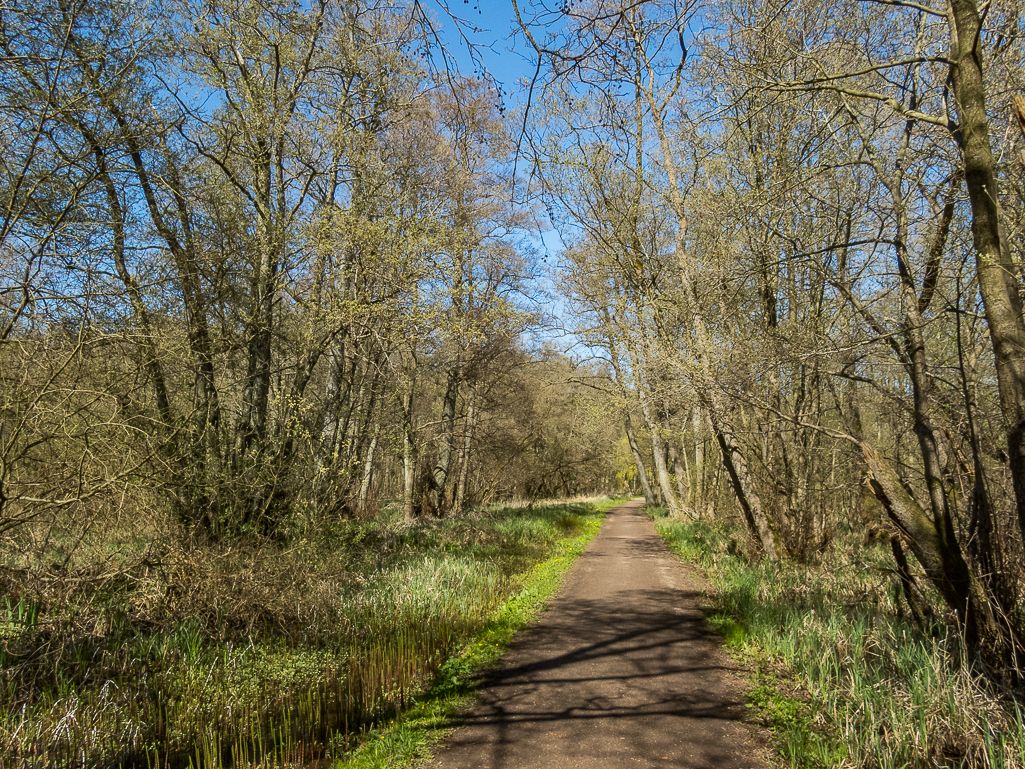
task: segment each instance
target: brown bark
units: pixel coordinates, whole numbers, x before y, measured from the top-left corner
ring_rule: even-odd
[[[671,514],[678,514],[681,509],[670,481],[665,459],[665,452],[660,433],[660,427],[654,420],[646,395],[639,391],[638,394],[640,401],[642,415],[648,428],[652,443],[653,459],[658,483],[664,503]]]
[[[756,490],[748,469],[746,460],[731,424],[728,420],[720,419],[716,408],[710,408],[709,413],[716,439],[720,448],[723,464],[749,529],[760,541],[767,557],[772,561],[779,560],[781,553],[781,544],[772,522],[762,507],[760,497]]]
[[[361,515],[369,512],[367,508],[370,497],[370,490],[373,479],[374,460],[379,439],[381,424],[380,418],[375,421],[370,443],[365,456],[362,478],[358,494],[357,508]]]
[[[1017,121],[1023,137],[1025,137],[1025,99],[1020,95],[1015,95],[1012,104],[1012,109]]]
[[[922,629],[925,625],[925,614],[915,594],[916,588],[909,564],[900,541],[896,536],[890,536],[891,549],[897,568],[897,573],[905,599],[914,622]]]
[[[670,461],[673,463],[673,469],[681,506],[681,510],[693,515],[691,508],[692,502],[690,494],[691,488],[688,477],[688,473],[680,454],[674,443],[668,442],[668,453]]]
[[[704,498],[705,482],[704,443],[700,434],[702,423],[700,406],[694,406],[692,413],[692,421],[694,460],[694,468],[692,482],[692,497],[695,506],[700,506]]]
[[[457,366],[449,371],[442,407],[441,432],[438,441],[438,457],[431,476],[430,502],[435,514],[445,514],[445,495],[454,447],[455,414],[460,382],[459,370]]]
[[[454,501],[452,509],[453,514],[457,515],[461,513],[463,509],[466,493],[469,472],[470,460],[473,437],[476,425],[476,394],[471,387],[467,400],[467,410],[464,430],[462,451]]]
[[[415,459],[412,413],[413,389],[411,385],[402,395],[401,403],[403,426],[403,502],[404,518],[407,522],[414,520],[414,504],[413,495],[414,491]]]
[[[641,362],[636,352],[631,347],[630,352],[633,369],[635,373],[635,392],[645,424],[648,428],[652,444],[653,461],[655,468],[656,478],[663,501],[671,514],[678,514],[680,510],[679,504],[670,482],[665,460],[665,451],[660,432],[660,425],[656,422],[647,393],[640,382]]]

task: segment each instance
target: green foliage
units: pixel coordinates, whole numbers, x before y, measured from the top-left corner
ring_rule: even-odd
[[[843,765],[848,753],[847,748],[828,734],[823,733],[817,728],[809,704],[803,700],[783,694],[786,682],[774,676],[761,673],[758,678],[760,683],[748,694],[748,707],[756,709],[775,735],[780,755],[788,766],[806,769],[825,769]]]

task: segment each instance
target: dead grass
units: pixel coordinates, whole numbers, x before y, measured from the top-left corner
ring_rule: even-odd
[[[426,520],[412,525],[390,517],[300,524],[285,543],[250,538],[219,545],[191,541],[167,522],[114,520],[72,540],[65,531],[22,532],[22,547],[6,549],[0,573],[0,765],[16,767],[91,765],[151,766],[230,765],[242,760],[270,766],[290,755],[317,760],[347,749],[359,735],[409,702],[464,641],[479,628],[515,587],[518,574],[540,561],[591,506],[579,503],[561,506],[475,511],[457,520]],[[30,551],[47,542],[33,559]]]

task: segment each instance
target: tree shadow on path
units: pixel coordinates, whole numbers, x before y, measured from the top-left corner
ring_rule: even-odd
[[[690,769],[751,769],[765,765],[751,727],[743,723],[745,698],[717,635],[706,624],[699,608],[705,601],[692,572],[670,553],[636,502],[610,511],[600,531],[571,570],[563,588],[536,626],[516,637],[503,659],[503,667],[484,676],[476,705],[452,724],[457,727],[431,765],[448,769],[618,769],[622,767],[686,767]]]

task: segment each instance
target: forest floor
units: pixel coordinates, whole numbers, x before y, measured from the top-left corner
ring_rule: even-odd
[[[562,589],[536,625],[513,640],[500,666],[487,675],[476,703],[456,720],[454,732],[441,744],[430,766],[446,769],[486,769],[662,767],[736,769],[768,766],[768,733],[745,721],[746,690],[736,663],[722,648],[720,638],[707,626],[701,608],[706,602],[701,575],[669,552],[637,500],[610,510],[600,532],[570,571]]]

